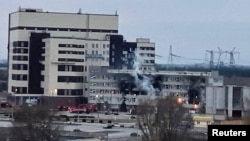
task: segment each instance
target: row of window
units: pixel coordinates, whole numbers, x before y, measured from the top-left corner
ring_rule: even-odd
[[[156,55],[152,53],[140,53],[140,56],[145,57],[154,57]]]
[[[189,88],[189,86],[185,85],[163,85],[163,88],[167,89],[171,89],[184,90],[188,90]]]
[[[57,95],[83,95],[83,89],[58,89],[57,91]]]
[[[76,54],[83,55],[85,53],[82,51],[69,51],[62,50],[58,51],[58,54]]]
[[[97,79],[110,80],[116,80],[116,76],[112,75],[96,75],[92,73],[101,73],[99,71],[95,70],[91,70],[91,72],[93,75],[92,74],[90,78],[93,79]]]
[[[68,58],[58,58],[58,61],[62,61],[71,62],[84,62],[84,59],[80,59]]]
[[[152,63],[154,64],[155,61],[153,60],[144,60],[144,63],[148,64],[149,63],[153,64]]]
[[[88,29],[72,28],[59,28],[43,27],[36,27],[20,26],[16,26],[18,27],[13,27],[9,29],[12,30],[35,30],[50,31],[65,31],[80,32],[97,32],[112,33],[118,33],[118,30],[114,30],[98,29]]]
[[[99,46],[99,44],[96,44],[92,43],[92,48],[98,48]],[[109,48],[109,44],[103,44],[103,48],[105,49],[106,47]]]
[[[141,47],[138,49],[143,50],[155,50],[155,48],[153,47]]]
[[[29,42],[27,41],[14,41],[13,43],[13,47],[28,47]]]
[[[58,89],[57,91],[57,95],[83,95],[83,89]],[[22,94],[27,94],[27,87],[15,87],[13,85],[11,89],[13,93]]]
[[[104,94],[120,94],[122,93],[118,90],[104,89],[90,89],[90,93]]]
[[[28,49],[22,48],[14,48],[13,50],[13,54],[14,53],[27,54],[28,53]]]
[[[83,80],[83,76],[58,76],[57,79],[58,82],[65,82],[70,83],[68,82],[79,83],[83,83],[84,81]]]
[[[92,50],[91,54],[94,55],[99,55],[98,50]],[[109,51],[107,50],[108,51],[103,51],[103,55],[106,55],[104,54],[109,55]],[[86,53],[87,55],[87,50]],[[100,55],[101,55],[101,54],[100,53]]]
[[[28,61],[28,56],[13,56],[12,59],[16,61]]]
[[[84,66],[69,65],[58,65],[58,71],[63,71],[78,72],[84,72]]]
[[[21,80],[22,81],[27,80],[27,75],[25,74],[12,74],[12,80]]]
[[[17,87],[13,86],[12,85],[11,90],[13,93],[23,94],[27,94],[27,87]]]
[[[28,70],[28,65],[26,64],[12,64],[12,69],[15,70]]]
[[[59,44],[58,47],[62,47],[71,48],[84,48],[84,45],[70,44]]]
[[[94,86],[107,87],[118,87],[118,83],[116,82],[93,82],[89,85]]]

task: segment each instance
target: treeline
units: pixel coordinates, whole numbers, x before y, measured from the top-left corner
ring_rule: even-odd
[[[0,63],[0,67],[7,67],[7,63]]]
[[[163,70],[176,71],[190,71],[205,72],[218,71],[221,76],[232,77],[232,76],[245,77],[250,77],[250,66],[222,66],[218,68],[216,67],[212,68],[205,66],[200,66],[196,65],[190,66],[183,65],[183,66],[180,65],[172,66],[157,64],[156,66],[156,70],[163,71]]]

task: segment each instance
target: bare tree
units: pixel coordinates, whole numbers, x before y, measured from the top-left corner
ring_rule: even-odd
[[[158,101],[153,100],[149,100],[142,103],[141,104],[138,112],[137,121],[138,126],[141,131],[143,135],[143,141],[169,141],[188,140],[189,136],[188,135],[188,129],[193,125],[191,116],[188,111],[188,109],[184,108],[181,103],[178,103],[176,98],[172,96],[168,96],[168,97],[163,98],[156,100]]]
[[[12,135],[13,140],[18,141],[58,141],[59,139],[59,132],[56,128],[52,127],[52,115],[49,107],[44,105],[36,105],[32,106],[24,106],[14,112],[14,118],[12,132],[11,130],[13,137]]]

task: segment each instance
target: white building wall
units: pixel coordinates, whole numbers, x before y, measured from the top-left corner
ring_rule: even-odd
[[[13,47],[13,42],[16,41],[28,41],[29,39],[29,32],[25,31],[10,31],[10,43],[9,58],[8,63],[9,67],[8,80],[8,92],[9,92],[13,91],[11,90],[12,86],[21,87],[25,87],[29,84],[28,83],[27,81],[13,80],[12,79],[12,74],[28,74],[28,70],[13,70],[12,67],[13,64],[27,64],[28,66],[28,61],[21,61],[13,60],[13,56],[28,56],[28,53],[15,53],[12,51],[16,48]],[[22,48],[23,49],[27,49],[29,47],[24,47],[26,48]],[[17,48],[19,48],[21,49],[20,47]]]
[[[221,87],[213,86],[207,86],[206,89],[206,113],[209,114],[213,114],[215,119],[217,119],[216,116],[220,116],[220,115],[225,117],[229,117],[229,118],[233,117],[233,110],[241,110],[242,112],[242,116],[244,116],[244,110],[247,109],[249,110],[250,101],[247,100],[250,99],[250,87],[242,86],[228,85],[226,86]],[[242,90],[243,98],[243,107],[239,107],[233,108],[233,91],[234,87],[240,87],[244,90]],[[226,112],[227,110],[227,116],[226,114],[225,110]],[[221,117],[218,118],[222,119]],[[220,112],[220,113],[217,112],[221,111]]]
[[[243,107],[244,111],[250,111],[250,87],[244,87],[243,92]],[[244,116],[244,114],[246,113],[242,112],[243,116]]]
[[[50,33],[50,35],[53,39],[47,39],[43,40],[46,42],[46,50],[45,59],[44,63],[46,70],[41,73],[45,75],[45,81],[41,83],[41,86],[44,87],[44,93],[47,95],[51,94],[51,91],[60,88],[80,88],[84,89],[89,88],[84,84],[57,84],[57,75],[62,73],[58,73],[57,69],[58,57],[71,58],[78,58],[80,59],[79,55],[58,55],[58,43],[73,44],[78,43],[85,44],[85,51],[89,53],[88,49],[98,51],[98,54],[102,54],[104,57],[104,59],[87,59],[83,55],[83,59],[85,59],[84,63],[76,62],[73,64],[82,65],[86,68],[84,70],[88,71],[88,66],[92,65],[109,66],[109,40],[106,39],[106,34],[118,34],[116,33],[111,33],[107,30],[118,31],[118,15],[94,14],[61,13],[47,12],[42,12],[42,9],[37,9],[38,12],[23,12],[27,9],[20,9],[20,11],[14,12],[10,14],[10,32],[9,36],[10,40],[10,51],[9,55],[10,57],[9,64],[10,68],[9,73],[9,80],[8,91],[12,93],[11,87],[13,86],[28,87],[28,81],[17,81],[11,79],[12,74],[28,74],[28,70],[12,70],[11,67],[14,62],[19,64],[23,63],[28,65],[28,61],[12,61],[13,51],[13,41],[29,41],[30,34],[31,32],[44,33],[42,32]],[[87,72],[77,73],[73,72],[71,73],[67,73],[67,75],[79,75],[87,77]],[[92,43],[99,44],[98,48],[92,49],[90,44]],[[36,27],[33,29],[14,29],[18,27]],[[63,37],[64,39],[55,39],[53,37]],[[82,50],[74,47],[74,51]],[[72,49],[64,48],[61,50],[70,50]],[[45,28],[43,31],[39,29],[40,27]],[[20,55],[30,55],[27,53],[25,54],[17,54]],[[79,31],[73,31],[70,29],[76,29]],[[67,31],[63,31],[62,29],[67,29]],[[79,40],[75,39],[77,38],[82,38]],[[105,48],[103,48],[103,44],[105,44]],[[65,39],[65,38],[73,38],[71,39]]]
[[[232,117],[233,103],[233,86],[230,85],[226,87],[228,87],[228,108],[227,106],[228,113],[228,117]]]
[[[150,42],[150,39],[146,38],[137,38],[136,43],[137,41],[137,45],[136,52],[140,57],[138,61],[140,62],[140,64],[141,70],[152,71],[154,71],[155,57],[155,43]],[[145,48],[142,51],[141,47]],[[154,62],[149,62],[152,61]]]
[[[225,110],[225,88],[223,87],[217,87],[207,86],[206,89],[206,113],[209,114],[217,114],[217,110]]]
[[[35,25],[39,27],[54,27],[71,28],[102,29],[112,29],[117,30],[118,28],[118,15],[114,15],[94,14],[85,14],[67,13],[63,13],[43,12],[17,12],[10,15],[16,20],[12,20],[11,24],[11,27],[18,26],[31,26],[31,27]]]

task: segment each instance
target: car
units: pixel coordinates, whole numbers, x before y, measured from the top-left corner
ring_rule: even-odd
[[[131,137],[135,137],[140,136],[138,133],[134,132],[133,131],[130,135]]]
[[[103,127],[103,129],[110,129],[114,126],[111,124],[106,125],[108,126]]]

